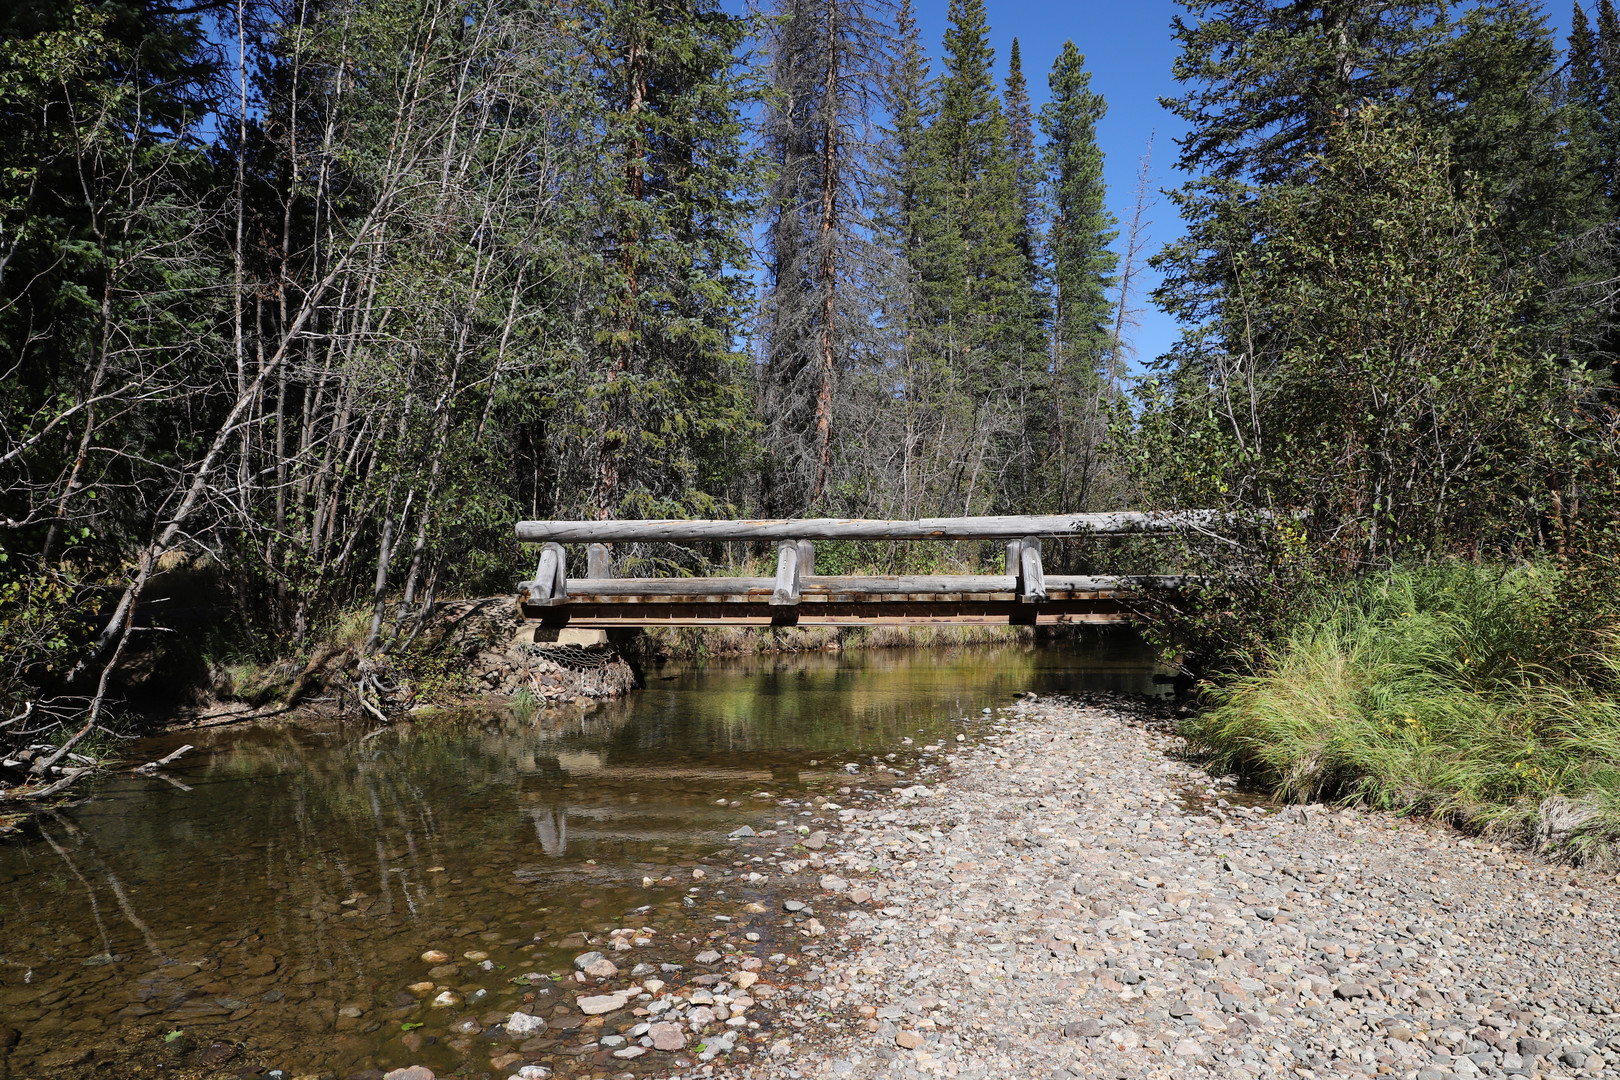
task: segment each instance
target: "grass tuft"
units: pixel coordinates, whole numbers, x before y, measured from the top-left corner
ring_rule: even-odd
[[[1219,768],[1245,774],[1285,800],[1336,800],[1443,818],[1486,831],[1517,835],[1550,857],[1611,866],[1620,854],[1620,706],[1610,682],[1589,677],[1590,670],[1616,671],[1613,641],[1594,654],[1556,633],[1559,572],[1541,566],[1494,571],[1462,563],[1397,572],[1326,599],[1307,612],[1254,670],[1205,692],[1206,708],[1185,726],[1190,745]]]

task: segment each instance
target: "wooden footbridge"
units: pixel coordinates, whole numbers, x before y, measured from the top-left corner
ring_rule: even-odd
[[[1194,511],[1171,514],[1128,513],[942,518],[905,521],[847,519],[526,521],[516,524],[517,540],[542,544],[535,578],[517,586],[520,614],[546,626],[590,628],[725,625],[780,626],[962,623],[1032,625],[1121,622],[1132,618],[1132,597],[1145,583],[1174,584],[1175,578],[1046,575],[1042,561],[1042,538],[1115,535],[1204,529],[1213,522],[1213,512]],[[857,576],[816,575],[816,540],[914,541],[943,539],[1004,541],[1005,573],[998,575]],[[613,578],[609,566],[609,543],[776,542],[777,557],[775,577]],[[585,577],[569,577],[565,543],[587,544]]]

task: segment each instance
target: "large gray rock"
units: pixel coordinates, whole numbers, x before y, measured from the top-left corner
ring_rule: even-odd
[[[630,997],[626,992],[606,995],[585,996],[577,999],[577,1004],[581,1012],[587,1015],[600,1015],[619,1010],[625,1007]]]
[[[544,1031],[547,1025],[546,1019],[521,1012],[514,1012],[505,1024],[507,1032],[515,1036],[525,1036]]]

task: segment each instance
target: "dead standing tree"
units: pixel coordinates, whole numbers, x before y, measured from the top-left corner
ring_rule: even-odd
[[[772,93],[763,122],[763,137],[776,172],[766,203],[768,292],[761,317],[764,346],[765,410],[770,451],[765,500],[773,510],[801,510],[823,501],[833,475],[837,443],[835,427],[841,378],[860,365],[875,363],[873,284],[882,255],[874,243],[867,209],[873,191],[874,110],[881,101],[887,61],[889,10],[883,0],[779,0],[768,44],[768,79]]]

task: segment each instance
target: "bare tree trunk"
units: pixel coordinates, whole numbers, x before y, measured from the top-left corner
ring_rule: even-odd
[[[820,501],[831,466],[831,435],[835,366],[834,338],[836,317],[837,261],[835,233],[838,223],[838,94],[839,50],[828,47],[821,114],[822,133],[820,233],[821,251],[818,278],[821,289],[819,375],[815,412],[816,472],[810,500],[812,505]],[[836,41],[835,21],[837,0],[825,0],[824,7],[826,41],[830,44]]]
[[[1150,132],[1146,149],[1140,159],[1131,220],[1126,232],[1126,248],[1121,270],[1115,322],[1111,340],[1108,374],[1108,390],[1111,397],[1117,394],[1123,364],[1125,329],[1134,323],[1134,315],[1129,306],[1132,285],[1141,267],[1141,254],[1149,241],[1146,232],[1153,222],[1144,219],[1144,215],[1154,204],[1149,192],[1152,180],[1150,171],[1155,133]]]

